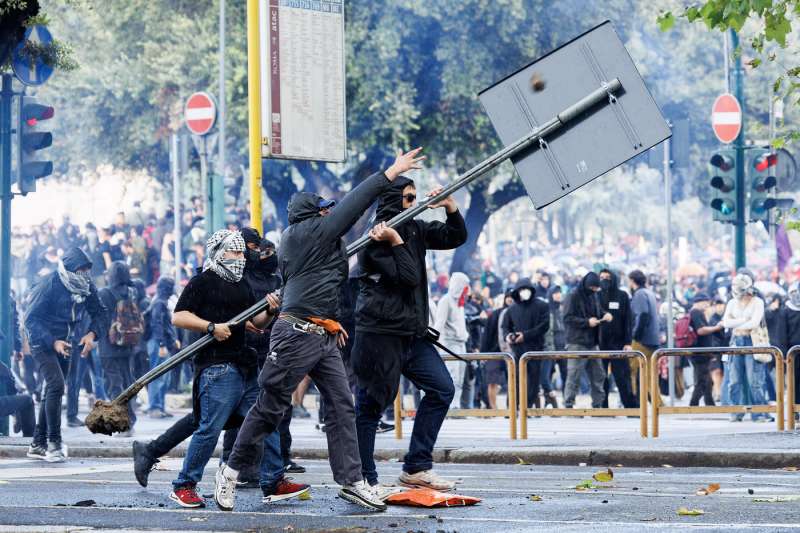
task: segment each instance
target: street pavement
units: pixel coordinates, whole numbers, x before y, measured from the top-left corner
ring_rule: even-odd
[[[309,471],[294,478],[312,485],[311,500],[261,504],[259,490],[239,491],[235,513],[217,511],[211,496],[215,463],[207,468],[199,492],[208,496],[205,510],[182,510],[167,498],[181,460],[167,459],[151,474],[149,486],[143,489],[134,481],[130,459],[75,459],[57,466],[26,459],[1,459],[0,466],[0,531],[26,532],[31,531],[148,530],[171,531],[306,531],[489,532],[544,531],[575,532],[596,531],[623,532],[691,530],[696,531],[786,531],[798,529],[798,501],[800,497],[800,471],[691,468],[643,468],[612,465],[614,479],[601,487],[580,491],[574,488],[602,469],[596,466],[573,466],[437,464],[439,473],[460,481],[456,493],[482,498],[475,507],[430,509],[392,506],[385,513],[369,512],[336,497],[337,490],[326,461],[303,460]],[[380,462],[380,478],[386,483],[394,481],[400,470],[399,462]],[[698,489],[713,483],[720,484],[719,491],[702,497],[695,494]],[[702,510],[701,516],[678,516],[680,507]],[[780,497],[787,501],[758,502]],[[75,506],[82,501],[89,507]]]

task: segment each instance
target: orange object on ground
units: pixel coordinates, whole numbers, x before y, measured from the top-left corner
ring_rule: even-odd
[[[392,495],[385,500],[386,504],[422,507],[450,507],[475,505],[482,500],[474,497],[445,493],[426,488],[416,488]]]
[[[324,328],[326,332],[332,335],[336,335],[341,332],[345,332],[344,328],[339,322],[332,319],[326,319],[314,317],[309,317],[309,320],[313,323]]]

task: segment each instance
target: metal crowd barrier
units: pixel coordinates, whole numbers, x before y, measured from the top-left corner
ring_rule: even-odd
[[[770,345],[770,347],[728,347],[659,349],[654,352],[650,364],[650,387],[653,392],[651,401],[652,411],[652,437],[659,437],[659,414],[667,414],[728,413],[732,414],[747,413],[775,413],[778,431],[784,431],[784,359],[780,349]],[[776,405],[759,405],[755,406],[737,405],[693,406],[661,406],[658,382],[658,360],[662,357],[672,357],[702,355],[709,356],[724,354],[735,356],[751,355],[757,353],[770,353],[776,358]]]
[[[484,361],[501,360],[506,362],[508,385],[508,407],[504,409],[452,409],[448,410],[448,416],[457,416],[490,417],[506,416],[509,420],[509,433],[512,440],[517,440],[516,401],[516,370],[515,361],[512,355],[508,353],[465,353],[458,355],[470,361]],[[411,410],[404,410],[402,404],[402,387],[396,396],[394,405],[395,425],[395,435],[396,439],[402,439],[402,420],[404,416],[408,416],[416,412]],[[458,361],[455,357],[449,355],[441,354],[443,361]]]
[[[519,363],[519,402],[521,433],[521,439],[527,439],[527,418],[529,414],[536,416],[599,416],[603,417],[620,416],[640,416],[640,433],[643,438],[647,438],[647,405],[648,389],[647,368],[648,362],[646,356],[640,351],[546,351],[544,352],[527,352],[521,356]],[[633,359],[640,359],[641,364],[639,378],[640,408],[560,408],[556,409],[534,408],[527,408],[528,393],[527,388],[527,363],[534,359],[541,360],[550,359]]]
[[[788,430],[795,430],[795,413],[800,411],[800,404],[795,404],[795,385],[796,373],[794,363],[795,359],[800,352],[800,345],[795,345],[789,349],[786,355],[787,374],[788,382],[787,398],[788,404],[787,408]]]

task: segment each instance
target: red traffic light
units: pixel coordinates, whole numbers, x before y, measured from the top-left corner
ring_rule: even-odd
[[[757,158],[754,162],[754,167],[757,171],[762,172],[766,171],[770,167],[777,165],[777,154],[766,154]]]
[[[47,120],[54,117],[54,107],[36,103],[25,103],[22,108],[22,119],[28,126],[32,127],[36,126],[39,121]]]

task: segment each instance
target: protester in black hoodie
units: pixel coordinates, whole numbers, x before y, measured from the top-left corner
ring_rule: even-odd
[[[589,272],[583,277],[580,286],[569,294],[564,318],[567,332],[567,351],[571,352],[596,350],[600,339],[599,335],[600,325],[605,322],[610,322],[614,319],[610,314],[603,311],[599,296],[601,285],[599,276],[593,272]],[[605,396],[604,387],[606,375],[602,361],[598,359],[568,359],[567,382],[565,388],[565,406],[569,408],[573,407],[578,390],[581,373],[587,368],[589,373],[592,401],[592,407],[601,408]]]
[[[504,351],[503,346],[507,344],[501,330],[500,325],[501,318],[507,313],[507,309],[514,303],[512,291],[507,291],[503,299],[502,307],[491,312],[487,320],[487,324],[482,336],[480,349],[481,353],[495,353]],[[507,382],[506,367],[505,361],[498,360],[487,361],[484,369],[487,386],[487,393],[490,409],[497,409],[497,395],[501,386]]]
[[[630,299],[627,293],[619,288],[619,280],[616,273],[608,269],[602,269],[599,275],[602,289],[601,296],[602,308],[612,316],[612,321],[600,324],[600,350],[614,351],[631,349],[632,336],[632,316],[630,306]],[[633,408],[638,407],[638,401],[632,389],[630,367],[627,359],[612,359],[604,361],[604,367],[606,371],[604,407],[608,407],[608,398],[610,385],[607,373],[609,364],[617,387],[622,405],[626,408]]]
[[[314,193],[296,193],[289,202],[289,227],[284,231],[279,252],[279,269],[284,282],[281,313],[271,332],[271,352],[259,376],[260,396],[243,423],[227,465],[217,471],[215,501],[222,510],[232,510],[235,500],[235,489],[239,471],[256,460],[262,440],[276,429],[291,403],[292,392],[308,373],[326,400],[326,425],[330,462],[335,481],[342,486],[339,497],[374,510],[386,510],[386,505],[363,479],[356,432],[354,407],[340,351],[348,336],[337,320],[341,286],[348,275],[348,265],[343,237],[376,199],[391,187],[391,183],[404,172],[418,167],[420,148],[404,154],[400,151],[392,167],[366,179],[343,198],[333,210],[328,211],[330,204]]]
[[[375,219],[379,224],[369,233],[374,242],[359,254],[360,282],[356,308],[355,339],[351,356],[351,364],[358,381],[356,415],[359,447],[364,478],[373,486],[379,483],[373,456],[376,430],[383,412],[393,401],[397,394],[402,374],[425,392],[416,414],[409,451],[405,457],[400,482],[406,485],[450,491],[455,484],[433,473],[433,447],[454,395],[454,384],[446,367],[434,346],[425,338],[429,317],[425,256],[428,249],[452,249],[464,243],[467,237],[465,223],[452,196],[430,207],[445,207],[447,219],[445,223],[414,220],[405,223],[394,229],[385,227],[385,222],[416,204],[416,188],[412,180],[400,175],[379,198]]]
[[[544,350],[545,335],[550,326],[550,312],[548,304],[541,299],[536,297],[536,289],[529,278],[523,278],[516,285],[512,293],[514,304],[510,306],[501,326],[506,339],[511,346],[517,362],[524,353],[532,351],[540,351]],[[532,360],[527,363],[528,395],[528,407],[540,406],[539,396],[541,360]]]

